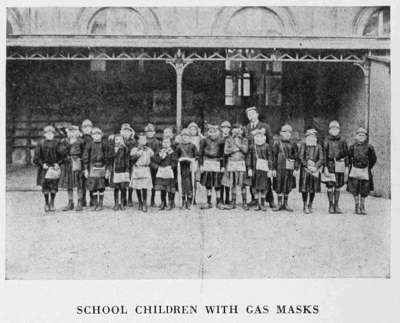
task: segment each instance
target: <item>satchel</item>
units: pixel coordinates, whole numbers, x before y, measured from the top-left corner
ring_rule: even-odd
[[[113,176],[113,183],[121,183],[128,182],[130,181],[129,177],[129,173],[127,172],[124,172],[120,173],[114,173]]]
[[[243,161],[228,161],[227,170],[229,172],[245,172],[246,170],[245,162]]]
[[[345,163],[343,159],[337,160],[335,158],[335,173],[344,173],[345,171]]]
[[[72,171],[81,171],[82,169],[82,163],[80,158],[78,157],[71,157]]]
[[[215,160],[209,160],[205,159],[203,165],[203,170],[207,172],[220,172],[220,162]]]
[[[98,167],[96,166],[92,166],[90,170],[89,177],[93,177],[98,178],[105,177],[106,173],[106,171],[105,166]]]
[[[45,175],[45,179],[59,179],[61,174],[61,170],[60,167],[57,167],[53,166],[48,168]]]
[[[163,167],[158,167],[157,173],[156,176],[157,178],[168,179],[172,179],[174,178],[174,174],[171,166],[167,166]]]
[[[285,162],[285,166],[286,170],[294,170],[295,166],[295,161],[294,159],[290,159],[286,158]]]
[[[321,182],[325,183],[330,182],[336,182],[336,177],[334,173],[329,173],[328,171],[328,176],[325,171],[322,171],[321,174]]]
[[[264,159],[261,159],[257,158],[256,163],[256,170],[258,170],[265,171],[265,172],[269,171],[269,169],[268,160]]]
[[[352,166],[351,169],[349,176],[349,177],[361,180],[369,180],[369,176],[368,167],[363,168],[359,168]]]

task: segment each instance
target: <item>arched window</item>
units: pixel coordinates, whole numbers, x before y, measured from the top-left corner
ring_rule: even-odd
[[[146,33],[145,28],[145,23],[141,15],[133,9],[129,8],[120,8],[116,7],[114,8],[106,8],[101,10],[92,18],[89,30],[91,34],[104,35],[142,35]]]
[[[227,35],[244,36],[261,36],[282,35],[283,25],[278,16],[273,12],[265,8],[254,7],[250,7],[239,10],[232,16],[227,25],[225,31]]]
[[[364,28],[363,32],[363,36],[390,36],[390,7],[386,7],[377,10],[370,16]]]

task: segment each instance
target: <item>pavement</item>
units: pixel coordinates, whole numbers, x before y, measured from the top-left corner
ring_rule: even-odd
[[[61,212],[67,201],[66,191],[61,191],[56,197],[56,213],[43,213],[43,197],[34,184],[32,169],[7,170],[6,215],[6,279],[166,279],[291,278],[351,278],[368,277],[390,278],[390,200],[372,197],[367,198],[367,216],[353,214],[353,200],[351,194],[343,193],[341,203],[344,214],[327,214],[326,193],[317,194],[313,215],[303,215],[300,194],[294,190],[290,197],[290,205],[295,209],[295,213],[279,212],[244,211],[239,207],[234,210],[202,210],[196,206],[189,211],[177,209],[170,211],[160,211],[156,208],[150,208],[148,213],[137,211],[137,205],[124,211],[113,212],[112,191],[106,191],[105,208],[101,213],[88,210]]]

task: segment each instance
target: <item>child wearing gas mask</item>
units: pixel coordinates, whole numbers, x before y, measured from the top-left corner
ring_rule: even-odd
[[[84,142],[84,147],[93,141],[91,133],[93,128],[93,124],[89,119],[85,119],[81,124],[81,128],[82,138]],[[86,193],[86,182],[87,178],[83,177],[82,190],[82,206],[85,207],[87,206]],[[92,207],[94,206],[93,197],[91,193],[90,192],[89,202],[89,206]]]
[[[349,159],[350,171],[348,181],[347,189],[353,195],[355,203],[355,213],[366,215],[365,203],[365,199],[374,188],[373,183],[372,173],[371,171],[377,161],[377,157],[373,146],[367,142],[367,130],[361,127],[356,132],[356,142],[349,147]]]
[[[149,123],[145,128],[144,130],[146,135],[147,146],[152,150],[154,154],[157,154],[161,146],[160,142],[155,136],[156,133],[155,128],[153,124]],[[150,166],[151,175],[153,188],[151,190],[151,198],[150,205],[151,207],[155,207],[155,190],[154,188],[156,175],[157,173],[157,168],[156,166],[153,162]]]
[[[36,146],[34,155],[33,162],[38,168],[37,177],[37,185],[41,186],[45,201],[44,212],[55,211],[54,202],[55,204],[55,198],[58,191],[58,185],[61,172],[59,164],[62,162],[62,154],[60,154],[60,149],[58,141],[55,138],[55,130],[53,126],[49,125],[44,128],[44,140],[42,141]]]
[[[288,197],[290,192],[296,185],[296,181],[295,177],[298,170],[298,149],[297,144],[291,142],[292,127],[287,124],[282,127],[280,133],[280,139],[274,143],[272,150],[273,150],[274,162],[274,170],[276,170],[276,177],[274,180],[274,188],[278,196],[278,204],[274,211],[278,211],[285,210],[289,212],[294,212],[288,205]]]
[[[231,187],[229,182],[227,169],[226,168],[223,174],[222,173],[220,196],[220,200],[222,205],[225,204],[230,208],[229,206],[230,202],[230,189]],[[221,139],[224,144],[225,144],[226,140],[230,137],[231,131],[231,125],[229,121],[223,121],[220,126],[221,132]],[[225,162],[226,164],[226,159]],[[225,200],[224,198],[225,195]]]
[[[133,128],[127,123],[125,123],[121,125],[120,135],[121,134],[124,140],[125,145],[127,148],[129,153],[134,147],[138,146],[137,145],[137,142],[135,138],[135,132]],[[127,187],[129,188],[125,191],[125,195],[127,192],[127,198],[126,196],[122,199],[123,207],[131,207],[133,206],[133,202],[132,198],[133,190],[131,187]],[[129,171],[129,178],[131,175],[131,168]]]

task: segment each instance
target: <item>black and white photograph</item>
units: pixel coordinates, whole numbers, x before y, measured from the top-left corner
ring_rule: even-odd
[[[205,6],[93,7],[83,2],[81,7],[7,7],[5,74],[5,201],[5,280],[40,280],[287,279],[372,278],[390,280],[391,273],[391,6],[273,6]]]

